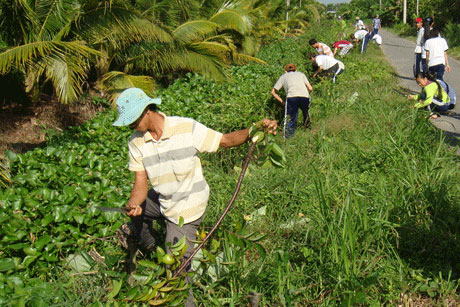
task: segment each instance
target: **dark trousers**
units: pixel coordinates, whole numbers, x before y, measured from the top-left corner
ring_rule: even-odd
[[[446,104],[441,106],[434,103],[431,103],[428,107],[428,109],[432,112],[438,112],[443,113],[448,111],[450,106],[450,104]]]
[[[285,120],[288,122],[285,122],[285,134],[284,132],[286,138],[293,136],[296,128],[299,108],[301,109],[304,118],[303,123],[304,129],[308,125],[309,119],[309,114],[310,98],[302,97],[288,97],[286,103]]]
[[[426,59],[423,59],[421,53],[415,53],[415,59],[414,74],[414,78],[416,77],[418,73],[423,72],[425,71],[426,67]]]
[[[367,48],[367,46],[369,42],[373,37],[376,33],[374,33],[373,31],[367,34],[366,35],[363,39],[362,42],[361,53],[365,53]]]
[[[443,78],[445,71],[445,65],[443,64],[437,64],[439,65],[432,66],[428,68],[429,72],[433,74],[436,73],[436,78],[444,81]]]
[[[159,200],[159,196],[153,189],[149,191],[146,199],[142,205],[142,215],[130,218],[134,226],[136,238],[139,244],[145,248],[150,249],[155,245],[154,233],[152,229],[152,223],[154,220],[158,221],[163,220],[166,224],[166,243],[174,244],[179,241],[182,237],[186,236],[187,250],[184,255],[183,260],[187,259],[194,251],[194,243],[191,241],[196,241],[196,232],[203,218],[203,216],[197,220],[190,223],[185,224],[180,227],[166,219],[161,213]],[[190,290],[188,299],[185,306],[189,307],[194,306],[192,291]],[[167,244],[166,247],[166,251],[171,254],[172,253]],[[191,265],[188,265],[187,271],[191,270]],[[189,278],[186,282],[190,282]]]
[[[336,83],[337,81],[337,76],[341,74],[343,71],[344,70],[339,67],[339,63],[337,63],[332,66],[332,67],[325,71],[325,74],[333,80],[333,83]]]

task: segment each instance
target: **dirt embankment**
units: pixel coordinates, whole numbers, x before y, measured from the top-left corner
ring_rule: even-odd
[[[0,157],[3,157],[6,150],[10,150],[19,153],[23,153],[36,147],[43,146],[46,142],[46,131],[50,129],[61,131],[65,130],[67,127],[79,125],[87,120],[92,118],[99,112],[103,110],[102,106],[97,106],[90,101],[80,102],[70,105],[64,105],[54,101],[50,100],[27,106],[11,103],[0,105]]]

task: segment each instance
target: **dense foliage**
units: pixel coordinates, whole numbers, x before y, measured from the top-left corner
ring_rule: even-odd
[[[176,0],[146,1],[102,1],[80,0],[35,1],[0,0],[0,74],[19,74],[18,81],[33,102],[37,102],[43,93],[55,95],[61,103],[77,102],[82,91],[96,88],[110,99],[124,89],[133,86],[141,87],[151,94],[159,83],[167,83],[188,72],[196,72],[219,79],[226,78],[225,69],[232,64],[245,64],[251,61],[260,62],[254,55],[266,39],[288,33],[304,31],[311,21],[318,21],[322,6],[312,0],[289,6],[282,0],[259,1],[254,0],[236,1],[213,0],[205,1]]]
[[[396,96],[392,89],[397,83],[376,45],[371,45],[364,56],[355,51],[343,59],[346,69],[335,86],[329,80],[313,79],[312,130],[296,132],[295,137],[282,143],[289,162],[285,169],[251,167],[245,179],[240,197],[213,241],[205,249],[195,264],[194,294],[199,302],[216,305],[245,305],[257,294],[262,305],[392,305],[408,302],[399,299],[406,294],[415,299],[419,296],[433,304],[456,297],[460,274],[457,262],[460,246],[457,238],[460,196],[458,158],[444,143],[443,136],[430,125],[424,113],[410,109],[403,97]],[[183,298],[183,283],[174,284],[176,294],[168,295],[173,289],[157,282],[156,277],[167,273],[157,254],[145,255],[135,275],[129,278],[121,265],[126,254],[114,242],[113,233],[126,218],[120,214],[96,211],[95,206],[124,206],[133,178],[127,170],[127,140],[130,130],[111,127],[116,112],[109,111],[94,120],[61,135],[52,136],[47,147],[36,149],[23,155],[10,154],[13,187],[0,191],[0,303],[6,305],[99,305],[105,303],[116,305],[151,299],[161,293],[175,302]],[[282,118],[282,110],[268,93],[288,62],[298,63],[298,69],[310,75],[309,38],[330,42],[339,37],[333,24],[321,24],[302,36],[275,41],[261,50],[257,56],[270,65],[253,64],[229,68],[229,82],[210,81],[197,74],[189,74],[158,94],[163,98],[162,110],[172,115],[190,116],[215,129],[225,131],[246,127],[262,117]],[[247,146],[202,156],[205,175],[212,189],[203,232],[212,226],[231,196]]]

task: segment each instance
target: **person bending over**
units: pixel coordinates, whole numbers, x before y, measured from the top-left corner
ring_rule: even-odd
[[[275,84],[270,93],[276,99],[285,107],[285,116],[284,135],[286,138],[290,137],[294,134],[297,122],[298,110],[301,108],[304,119],[303,124],[304,130],[310,126],[309,106],[310,108],[310,93],[313,89],[304,73],[296,71],[296,64],[287,64],[285,68],[285,72],[278,80]],[[277,93],[282,87],[286,93],[286,104]]]
[[[315,39],[311,39],[310,38],[309,43],[313,48],[315,48],[319,55],[323,55],[334,56],[333,52],[332,52],[330,47],[328,45],[321,42],[317,42],[317,40]]]
[[[431,112],[430,117],[432,119],[436,119],[438,116],[435,112],[443,113],[448,111],[450,108],[450,99],[448,95],[441,85],[432,74],[427,72],[423,73],[418,73],[416,77],[416,81],[418,85],[422,88],[422,93],[417,95],[408,95],[408,99],[414,100],[418,102],[413,106],[416,108],[427,108]]]
[[[314,63],[317,68],[312,77],[316,77],[321,72],[333,79],[333,83],[336,83],[337,77],[339,75],[344,71],[345,66],[342,62],[330,56],[324,55],[316,55],[315,53],[311,53],[310,58]]]
[[[348,53],[351,49],[353,46],[353,44],[349,41],[345,40],[341,40],[341,41],[334,42],[332,45],[334,49],[333,53],[334,57],[339,49],[340,50],[339,55],[342,57]]]

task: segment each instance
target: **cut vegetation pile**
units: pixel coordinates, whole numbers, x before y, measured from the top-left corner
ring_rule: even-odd
[[[403,300],[422,300],[430,304],[455,300],[460,276],[459,254],[460,182],[459,161],[452,149],[445,145],[442,134],[429,123],[426,114],[410,109],[410,103],[392,91],[397,82],[377,46],[372,44],[364,56],[355,51],[343,59],[346,69],[335,86],[328,80],[312,79],[312,130],[302,131],[299,127],[294,138],[284,141],[279,134],[276,139],[287,155],[286,169],[250,166],[237,201],[212,241],[194,264],[197,272],[193,286],[195,298],[205,305],[247,305],[255,294],[265,306],[286,305],[395,305]],[[131,131],[110,126],[116,116],[114,111],[109,111],[90,122],[51,139],[48,146],[18,156],[10,154],[13,186],[0,192],[0,305],[51,305],[121,305],[135,301],[146,302],[157,294],[155,284],[165,274],[155,255],[146,255],[135,276],[130,278],[124,272],[122,262],[126,256],[113,238],[115,231],[127,218],[121,214],[95,211],[95,206],[123,206],[128,198],[133,178],[127,169],[127,139]],[[337,38],[335,26],[321,25],[300,38],[290,38],[265,46],[258,56],[270,65],[251,64],[229,70],[230,80],[220,84],[192,74],[157,93],[163,98],[162,110],[170,115],[189,116],[212,128],[224,132],[245,127],[264,117],[275,117],[281,123],[283,110],[268,94],[286,63],[296,63],[299,71],[311,75],[308,40],[313,37],[328,44]],[[202,233],[213,225],[233,193],[243,158],[247,150],[247,146],[202,156],[204,171],[212,191]],[[174,297],[162,288],[162,298],[181,299],[179,283]]]

